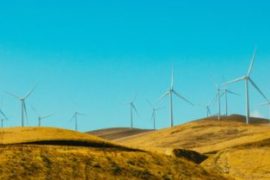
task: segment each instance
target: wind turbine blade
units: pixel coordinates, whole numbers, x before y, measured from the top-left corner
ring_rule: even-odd
[[[77,112],[78,115],[82,116],[86,116],[86,114],[84,113]]]
[[[136,106],[132,103],[131,105],[132,107],[135,111],[138,116],[139,116],[138,110],[137,110]]]
[[[256,55],[256,47],[255,49],[252,56],[250,65],[248,71],[247,76],[249,76],[252,71],[255,59]]]
[[[36,115],[39,116],[39,113],[38,113],[36,108],[33,106],[31,106],[31,108]]]
[[[76,114],[75,112],[70,119],[69,122],[73,121],[75,117],[75,113]]]
[[[229,90],[225,90],[229,93],[237,96],[241,96],[239,94]]]
[[[255,83],[250,77],[249,80],[250,82],[254,87],[264,98],[268,103],[269,101],[268,99],[264,94],[258,87]]]
[[[47,115],[40,118],[42,119],[45,119],[50,117],[54,115],[52,114]]]
[[[7,120],[8,119],[4,112],[0,109],[0,114]]]
[[[134,102],[136,100],[137,96],[137,93],[132,100],[131,102]]]
[[[171,81],[171,89],[173,89],[174,85],[174,67],[172,67]]]
[[[28,98],[33,92],[36,88],[38,86],[36,85],[25,95],[24,99]]]
[[[20,99],[20,97],[12,93],[6,91],[5,93],[11,96],[17,98],[15,99]]]
[[[209,101],[211,102],[207,105],[209,106],[213,105],[217,100],[218,98],[218,94],[216,94],[214,98],[213,97],[212,101]]]
[[[163,99],[165,97],[168,95],[169,95],[169,91],[166,91],[159,99],[158,103],[160,103]]]
[[[237,82],[241,81],[245,79],[245,76],[243,76],[238,78],[237,78],[231,81],[229,81],[223,84],[223,86],[226,86]]]
[[[173,93],[178,97],[188,103],[192,105],[194,104],[189,101],[189,100],[182,96],[174,90],[173,89]]]
[[[225,91],[221,93],[220,96],[221,97],[223,97],[224,96],[226,92]]]

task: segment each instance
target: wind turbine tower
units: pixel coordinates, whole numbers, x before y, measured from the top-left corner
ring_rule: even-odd
[[[246,75],[245,73],[245,75],[228,82],[223,85],[225,86],[236,83],[242,81],[244,81],[245,85],[246,97],[246,124],[249,124],[250,118],[250,101],[249,88],[249,84],[251,84],[262,96],[268,103],[269,101],[268,99],[255,83],[250,76],[252,71],[256,55],[256,48],[251,59],[251,62],[248,70]]]
[[[84,116],[85,114],[77,112],[75,112],[72,117],[71,120],[74,120],[75,126],[74,130],[75,128],[75,131],[78,131],[78,116]]]
[[[134,102],[136,98],[135,96],[131,102],[129,102],[130,114],[130,127],[133,128],[134,124],[134,112],[138,115],[139,115],[136,107],[134,103]]]
[[[27,120],[28,117],[26,105],[26,102],[25,102],[27,98],[31,95],[36,87],[36,85],[33,89],[28,92],[25,96],[21,97],[18,96],[9,92],[5,92],[8,94],[13,97],[14,97],[20,101],[21,107],[21,126],[24,127],[25,125],[25,119]]]
[[[172,70],[171,81],[171,85],[169,89],[169,90],[166,91],[160,98],[161,101],[163,98],[168,96],[169,98],[170,115],[171,127],[175,126],[174,125],[174,120],[173,103],[173,95],[174,95],[183,100],[189,104],[193,105],[190,101],[178,93],[174,88],[174,70]]]
[[[147,101],[149,105],[152,109],[152,113],[151,118],[153,121],[153,129],[156,130],[156,124],[157,112],[163,108],[160,108],[153,105],[150,101],[147,100]]]

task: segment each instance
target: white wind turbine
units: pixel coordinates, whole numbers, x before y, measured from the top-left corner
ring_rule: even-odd
[[[38,126],[40,127],[42,123],[41,124],[42,120],[43,120],[48,118],[54,115],[52,114],[47,114],[49,115],[42,116],[38,116]]]
[[[135,105],[134,102],[136,98],[136,96],[135,96],[132,101],[129,102],[128,105],[129,103],[130,113],[130,122],[131,128],[133,128],[134,120],[134,111],[137,115],[138,117],[139,114]]]
[[[190,101],[181,95],[177,92],[175,91],[174,86],[174,72],[172,69],[171,81],[171,85],[169,89],[170,90],[167,90],[160,98],[160,102],[164,97],[169,96],[170,113],[171,127],[175,126],[174,125],[174,121],[173,106],[173,95],[174,95],[188,103],[192,105],[193,105]]]
[[[72,115],[71,120],[72,122],[74,119],[75,127],[75,129],[74,127],[75,131],[78,131],[78,116],[85,116],[85,114],[78,112],[76,112]]]
[[[38,126],[41,127],[42,121],[43,120],[48,118],[52,116],[53,116],[53,114],[49,114],[44,116],[41,116],[36,109],[32,106],[32,110],[35,112],[38,117],[37,118],[38,122]]]
[[[21,97],[13,94],[9,92],[5,92],[8,94],[13,97],[14,97],[20,101],[21,105],[21,126],[24,127],[25,123],[24,121],[28,119],[27,108],[26,109],[26,104],[25,102],[28,97],[32,94],[36,87],[36,85],[33,89],[32,87],[32,91],[31,89],[25,96]]]
[[[234,95],[238,96],[240,95],[230,90],[226,89],[224,89],[224,93],[223,94],[225,97],[225,115],[228,116],[228,95],[231,94],[229,95]]]
[[[245,75],[228,82],[224,84],[224,86],[239,82],[239,81],[243,81],[245,82],[246,100],[246,124],[249,124],[250,116],[250,102],[249,87],[249,83],[258,91],[267,102],[269,102],[268,98],[264,95],[264,94],[258,87],[255,83],[250,76],[250,75],[252,71],[255,59],[256,54],[256,50],[255,50],[251,59],[251,62],[248,70],[246,75],[245,73]]]
[[[222,119],[221,118],[221,99],[222,95],[223,95],[221,91],[222,91],[218,85],[216,85],[217,92],[213,102],[216,102],[217,100],[218,112],[218,120]]]
[[[206,116],[207,117],[209,117],[211,114],[211,106],[215,103],[217,96],[217,94],[209,103],[205,105],[200,104],[197,106],[203,107],[201,108],[205,108]]]
[[[4,121],[8,120],[8,119],[4,112],[0,109],[0,113],[2,117],[1,118],[1,128],[5,127],[4,126]]]
[[[211,112],[210,105],[206,105],[205,109],[206,107],[206,115],[208,118],[211,114]]]
[[[154,105],[148,100],[147,101],[149,105],[152,109],[151,120],[153,120],[153,129],[156,130],[156,124],[157,112],[163,108],[157,107]]]

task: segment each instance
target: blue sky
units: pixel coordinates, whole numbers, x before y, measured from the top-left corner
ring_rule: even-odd
[[[224,2],[208,1],[138,1],[134,2],[105,0],[101,1],[51,1],[16,1],[12,0],[0,3],[0,88],[3,101],[2,108],[9,117],[8,127],[20,125],[20,107],[16,99],[5,94],[4,91],[9,91],[22,96],[38,82],[38,87],[27,101],[29,116],[29,125],[37,125],[36,116],[30,106],[34,106],[41,114],[56,113],[53,117],[44,121],[44,125],[68,128],[72,129],[74,126],[70,119],[74,111],[80,111],[88,115],[80,118],[79,129],[83,131],[109,127],[129,126],[129,107],[125,104],[137,94],[136,105],[140,114],[135,120],[135,126],[141,128],[152,128],[151,111],[145,99],[156,101],[165,90],[169,88],[171,66],[175,67],[175,89],[196,104],[207,104],[215,94],[215,84],[243,75],[247,70],[253,49],[257,46],[257,57],[252,76],[260,88],[270,97],[269,71],[270,63],[270,22],[270,3],[266,1],[228,1]],[[205,116],[205,111],[199,107],[192,107],[175,98],[175,123],[179,124]],[[244,114],[244,83],[229,87],[242,96],[230,98],[230,113],[239,113]],[[251,94],[251,111],[255,114],[268,117],[269,113],[268,108],[258,106],[263,100],[253,88]],[[157,128],[169,127],[168,101],[166,99],[161,106],[165,108],[158,113]],[[212,106],[212,111],[216,113],[216,107]]]

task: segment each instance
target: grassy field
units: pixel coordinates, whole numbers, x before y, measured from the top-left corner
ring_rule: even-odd
[[[223,179],[223,177],[211,172],[211,170],[207,171],[202,167],[183,158],[178,158],[148,151],[143,151],[118,145],[97,137],[68,130],[51,128],[10,128],[8,129],[1,129],[0,154],[0,179],[58,179],[116,179],[145,179],[149,180],[153,179]]]
[[[253,147],[248,147],[250,148],[245,147],[239,148],[241,147],[227,149],[219,152],[208,159],[202,163],[202,167],[203,167],[211,171],[232,177],[236,179],[252,179],[257,180],[266,179],[270,179],[270,169],[269,171],[270,163],[270,147],[256,147],[256,145]]]
[[[172,128],[164,129],[154,132],[120,139],[115,141],[124,145],[167,154],[175,154],[177,149],[187,149],[195,151],[208,156],[205,161],[202,162],[201,166],[212,172],[236,179],[270,179],[270,150],[270,125],[268,120],[253,118],[250,125],[245,125],[245,119],[243,116],[233,115],[234,116],[224,117],[220,121],[215,117],[194,121]]]
[[[270,165],[270,127],[269,120],[253,118],[250,125],[245,125],[245,118],[242,116],[235,115],[227,117],[222,117],[222,121],[214,117],[199,120],[187,123],[179,126],[153,131],[130,131],[130,129],[107,129],[96,132],[96,135],[105,136],[115,140],[110,141],[96,136],[64,129],[50,128],[27,127],[23,128],[8,128],[0,129],[0,179],[110,179],[154,179],[256,179],[270,179],[270,173],[269,169]]]
[[[247,125],[244,122],[244,117],[235,115],[233,116],[225,117],[221,120],[219,120],[215,117],[203,119],[187,123],[182,125],[143,134],[136,135],[131,137],[122,138],[115,141],[115,142],[120,143],[127,146],[132,146],[138,148],[155,150],[161,152],[167,152],[173,149],[178,148],[188,149],[196,151],[202,153],[210,153],[219,151],[226,148],[248,143],[259,141],[270,138],[270,125],[267,120],[259,119],[252,119],[253,124]]]

